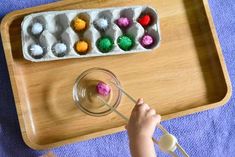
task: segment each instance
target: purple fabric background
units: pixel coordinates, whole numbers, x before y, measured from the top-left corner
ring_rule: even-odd
[[[235,156],[235,98],[233,95],[229,102],[222,107],[215,109],[163,122],[162,124],[172,133],[178,138],[182,145],[192,157],[231,157]],[[2,42],[0,42],[0,157],[36,157],[48,151],[35,151],[27,147],[22,140],[21,136],[15,107],[5,59],[2,46]],[[67,156],[72,157],[93,157],[97,156],[102,157],[112,157],[121,156],[125,157],[130,156],[128,144],[128,140],[126,132],[123,132],[79,143],[68,145],[50,150],[53,152],[59,157],[63,157]],[[235,4],[234,0],[209,0],[215,24],[230,76],[234,90],[235,80]],[[52,2],[55,0],[0,0],[0,20],[6,14],[12,11],[24,8]],[[163,157],[168,156],[158,151],[157,148],[158,156]]]

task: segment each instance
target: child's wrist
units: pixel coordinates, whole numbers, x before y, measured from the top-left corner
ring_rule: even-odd
[[[130,137],[129,142],[130,140],[130,144],[135,144],[138,143],[136,144],[140,143],[139,144],[143,142],[153,142],[151,137],[150,137],[147,135],[137,135],[139,136]]]
[[[130,139],[129,141],[129,145],[132,151],[133,150],[137,150],[135,149],[139,150],[144,149],[144,150],[148,150],[150,148],[154,147],[154,142],[153,144],[152,138],[147,137],[143,136],[144,137],[138,137],[134,139]]]

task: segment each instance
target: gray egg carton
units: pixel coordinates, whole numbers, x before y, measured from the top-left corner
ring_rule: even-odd
[[[24,19],[21,25],[22,30],[21,32],[23,55],[25,59],[35,62],[49,61],[73,58],[79,58],[101,56],[115,55],[144,52],[148,52],[158,47],[159,47],[161,39],[159,25],[159,19],[158,14],[154,8],[147,6],[134,6],[132,7],[119,7],[113,8],[91,9],[68,10],[62,11],[58,11],[42,12],[28,15]],[[127,29],[125,33],[133,37],[134,37],[135,44],[131,50],[125,51],[120,48],[117,43],[117,38],[124,33],[123,30],[114,22],[120,17],[127,17],[133,20],[133,24]],[[110,36],[114,42],[114,47],[110,52],[106,53],[102,53],[96,46],[96,41],[103,35]],[[82,33],[78,33],[71,28],[71,23],[75,17],[81,17],[85,18],[88,24],[88,28]],[[89,49],[87,54],[81,55],[75,51],[74,46],[76,42],[81,39],[89,40]],[[104,32],[100,32],[95,26],[93,22],[97,19],[102,17],[107,18],[111,26]],[[153,18],[153,23],[149,27],[145,28],[139,23],[138,24],[137,19],[144,13],[152,14],[151,15]],[[139,42],[141,38],[146,32],[154,37],[154,43],[151,48],[144,48]],[[59,42],[65,43],[67,47],[66,55],[60,57],[55,54],[52,49],[53,45]],[[32,44],[36,44],[40,45],[43,49],[43,55],[39,58],[32,55],[30,51],[30,47]],[[43,26],[43,31],[38,35],[33,35],[31,31],[33,24],[40,22]]]

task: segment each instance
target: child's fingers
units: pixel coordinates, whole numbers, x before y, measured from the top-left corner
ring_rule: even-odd
[[[136,115],[141,114],[141,115],[146,114],[144,113],[150,109],[150,107],[146,104],[142,104],[140,105],[136,105],[132,111],[132,114],[138,114]]]
[[[154,120],[156,123],[156,124],[160,123],[161,119],[161,116],[159,114],[155,115],[157,114],[153,115]]]
[[[144,102],[143,98],[139,98],[137,101],[136,105],[140,105],[144,103]]]
[[[157,114],[156,113],[155,109],[151,108],[147,111],[146,115],[148,116],[152,116]]]
[[[139,105],[140,106],[144,103],[143,98],[139,98],[137,101],[136,105],[135,106],[132,111],[132,115],[134,112],[138,112]]]
[[[145,112],[149,110],[150,109],[149,105],[145,104],[141,104],[143,105],[138,105],[137,107],[137,111],[141,112]]]

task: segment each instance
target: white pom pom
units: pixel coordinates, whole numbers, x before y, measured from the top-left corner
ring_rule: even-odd
[[[103,29],[104,30],[108,28],[108,20],[104,18],[100,18],[96,20],[95,23],[99,29]]]
[[[161,150],[165,151],[166,152],[170,151],[174,152],[176,148],[177,141],[176,137],[171,134],[164,134],[164,135],[160,137],[158,144]]]
[[[41,46],[37,44],[33,44],[35,45],[31,45],[30,50],[32,56],[39,56],[43,54],[43,50]]]
[[[56,54],[62,54],[66,52],[67,50],[67,46],[63,43],[58,43],[54,45],[53,50]]]
[[[32,31],[31,29],[32,34],[36,35],[40,34],[43,30],[43,28],[42,24],[38,23],[34,23],[32,26]]]

